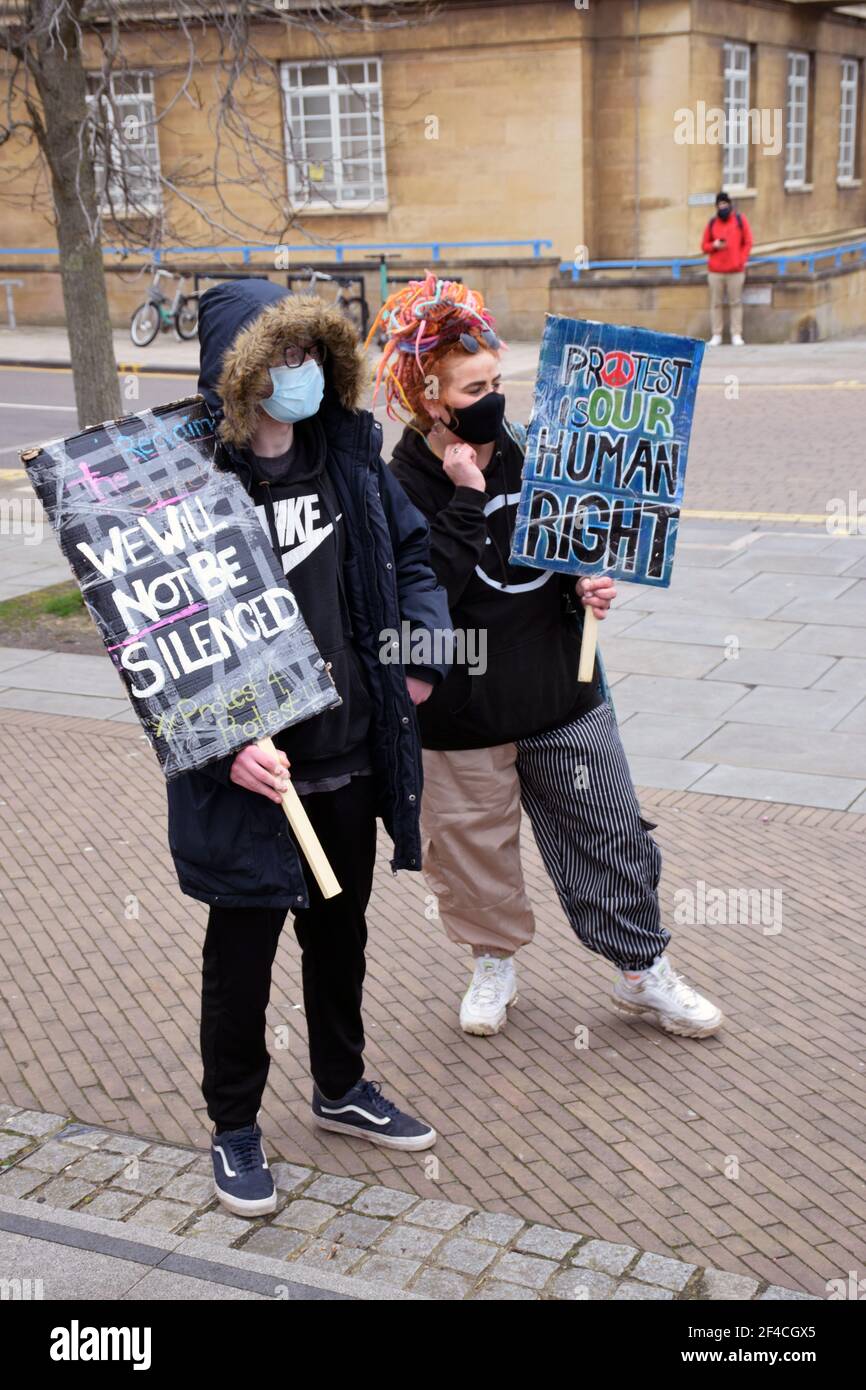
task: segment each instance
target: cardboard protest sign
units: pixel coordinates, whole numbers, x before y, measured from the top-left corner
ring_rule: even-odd
[[[511,558],[515,563],[580,575],[610,574],[614,578],[665,588],[670,581],[685,479],[689,437],[704,345],[701,341],[642,329],[548,315],[545,326],[526,450],[521,492]]]
[[[214,422],[203,399],[196,397],[113,421],[21,454],[30,479],[43,504],[106,647],[168,778],[193,770],[340,703],[339,696],[277,562],[250,498],[234,474],[213,468]]]

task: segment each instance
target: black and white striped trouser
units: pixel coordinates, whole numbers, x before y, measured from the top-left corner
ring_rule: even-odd
[[[671,936],[661,925],[657,890],[661,868],[661,852],[643,823],[621,739],[607,701],[573,723],[517,742],[516,767],[520,783],[522,805],[529,817],[539,850],[570,924],[581,942],[622,969],[637,970],[649,967],[667,946]]]

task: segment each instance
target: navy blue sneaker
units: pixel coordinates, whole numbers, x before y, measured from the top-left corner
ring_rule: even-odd
[[[315,1085],[313,1093],[313,1114],[316,1125],[323,1129],[366,1139],[381,1146],[404,1150],[423,1150],[433,1145],[437,1138],[436,1131],[430,1126],[400,1111],[397,1106],[383,1096],[380,1083],[363,1080],[338,1100],[327,1100]]]
[[[216,1194],[223,1205],[234,1214],[245,1217],[253,1217],[272,1212],[276,1209],[277,1197],[274,1183],[263,1147],[262,1131],[256,1123],[243,1128],[213,1133],[211,1149]]]

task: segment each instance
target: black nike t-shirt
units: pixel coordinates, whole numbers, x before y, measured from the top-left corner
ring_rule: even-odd
[[[372,702],[358,653],[355,649],[343,578],[346,551],[345,525],[327,469],[323,436],[314,427],[302,432],[296,425],[292,449],[276,458],[264,458],[247,451],[254,478],[252,497],[306,623],[320,653],[329,666],[342,704],[277,734],[273,741],[289,758],[293,781],[303,783],[326,782],[330,785],[348,775],[370,767],[368,743]]]

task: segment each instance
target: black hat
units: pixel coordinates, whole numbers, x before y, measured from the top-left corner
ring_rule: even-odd
[[[731,202],[730,196],[724,191],[720,191],[716,196],[715,202],[717,207],[721,201],[729,203]]]

